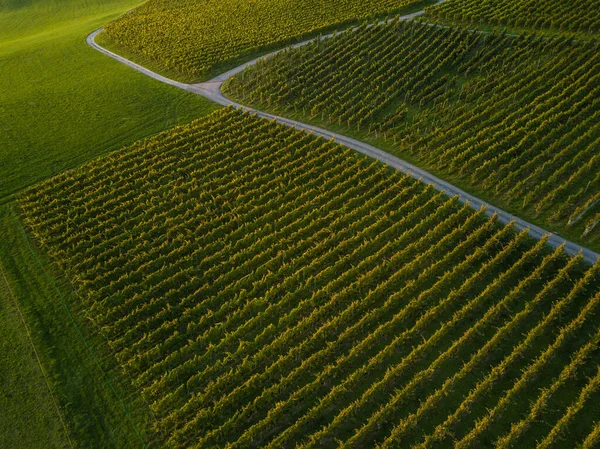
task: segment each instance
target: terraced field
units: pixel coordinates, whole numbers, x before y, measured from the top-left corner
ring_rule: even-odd
[[[597,43],[475,33],[453,28],[437,28],[424,24],[395,21],[386,25],[364,26],[354,32],[319,41],[298,49],[286,51],[248,68],[225,83],[224,93],[239,102],[306,122],[323,124],[340,132],[371,141],[488,199],[547,228],[555,229],[592,248],[600,248],[600,156],[598,145],[600,137],[599,53]]]
[[[35,238],[57,260],[71,280],[91,321],[108,341],[122,369],[149,404],[156,418],[151,443],[174,448],[249,447],[445,447],[457,440],[457,447],[573,447],[580,443],[591,449],[597,441],[600,397],[599,350],[600,264],[590,267],[527,237],[416,181],[334,143],[228,108],[189,125],[176,128],[28,189],[19,199],[22,213]]]
[[[600,10],[597,0],[556,0],[548,1],[526,0],[448,0],[442,4],[436,5],[426,10],[426,19],[479,27],[488,25],[495,26],[504,26],[514,29],[524,29],[561,34],[573,34],[580,38],[588,38],[596,36],[600,33]]]
[[[315,0],[298,1],[290,0],[150,0],[129,13],[106,25],[104,34],[99,37],[116,48],[117,52],[128,54],[185,79],[206,79],[211,72],[218,71],[252,55],[337,26],[400,11],[420,10],[423,6],[434,2],[423,0],[331,0],[326,2]]]

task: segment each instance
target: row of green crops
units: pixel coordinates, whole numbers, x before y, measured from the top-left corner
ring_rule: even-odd
[[[549,31],[554,33],[573,34],[580,38],[592,37],[600,32],[600,10],[597,0],[554,0],[550,1],[528,0],[449,0],[427,9],[426,14],[427,19],[431,20],[456,23],[477,26],[503,26],[516,29],[539,30]]]
[[[187,78],[205,78],[211,73],[246,56],[297,40],[305,36],[343,24],[416,7],[431,3],[423,0],[306,0],[302,1],[290,0],[151,0],[106,26],[104,36],[113,45],[171,72]]]
[[[396,21],[390,24],[367,27],[282,53],[247,69],[224,84],[227,95],[243,103],[309,121],[314,120],[367,137],[386,141],[397,154],[415,159],[418,164],[444,175],[509,206],[514,211],[527,214],[544,226],[554,226],[566,231],[585,245],[597,248],[600,242],[600,156],[598,149],[600,138],[600,54],[597,43],[572,43],[565,40],[484,34]]]
[[[597,442],[600,393],[598,373],[600,290],[600,264],[590,267],[540,243],[433,189],[332,142],[227,107],[189,125],[173,129],[28,189],[20,198],[21,211],[33,235],[67,273],[93,325],[109,343],[117,361],[154,413],[154,441],[171,448],[242,447],[375,447],[447,447],[455,440],[460,447],[487,447],[496,442],[504,447],[574,447],[579,443],[592,447]]]

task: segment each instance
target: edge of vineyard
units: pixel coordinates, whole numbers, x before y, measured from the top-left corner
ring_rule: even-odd
[[[48,377],[48,384],[65,418],[66,432],[76,447],[120,447],[141,448],[154,447],[151,442],[144,441],[153,418],[139,394],[121,372],[102,338],[90,326],[78,304],[77,293],[62,272],[30,236],[23,223],[16,202],[0,205],[0,224],[4,231],[3,240],[0,244],[0,257],[6,283],[21,311],[31,333],[31,340],[40,357],[40,363]]]

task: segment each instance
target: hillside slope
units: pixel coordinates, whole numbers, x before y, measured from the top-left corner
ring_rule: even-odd
[[[38,242],[57,260],[76,287],[89,319],[108,341],[116,359],[155,414],[154,438],[173,448],[216,447],[337,447],[337,440],[347,447],[406,446],[441,447],[456,438],[463,447],[487,447],[500,438],[517,447],[529,447],[537,441],[575,445],[593,434],[600,396],[597,357],[600,352],[600,264],[590,267],[527,237],[424,185],[334,143],[231,109],[223,109],[207,118],[147,140],[29,189],[20,200],[22,212]]]
[[[85,43],[86,35],[106,22],[115,18],[136,4],[138,0],[89,0],[85,1],[61,0],[28,1],[18,0],[0,7],[0,171],[0,203],[6,201],[6,197],[26,187],[107,152],[180,123],[184,123],[213,110],[215,106],[204,99],[154,82],[91,50]]]
[[[299,40],[303,37],[346,24],[399,11],[421,10],[424,5],[434,3],[428,0],[331,0],[324,2],[320,0],[253,0],[150,0],[130,13],[108,24],[100,38],[113,45],[118,53],[126,52],[130,56],[141,58],[144,65],[150,63],[177,76],[187,79],[206,79],[227,67],[241,63],[243,59],[250,59],[252,55]]]
[[[597,44],[525,36],[515,37],[476,33],[450,28],[437,28],[417,23],[393,22],[388,24],[368,27],[278,54],[247,69],[231,78],[224,85],[225,94],[240,103],[329,128],[367,141],[434,173],[497,206],[593,249],[600,248],[600,161],[598,151],[600,135],[600,92],[598,82],[599,54]]]

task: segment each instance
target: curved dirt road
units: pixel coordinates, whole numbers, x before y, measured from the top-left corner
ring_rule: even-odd
[[[361,153],[378,160],[402,172],[433,186],[437,191],[443,191],[450,196],[457,196],[462,203],[469,203],[472,208],[477,209],[485,206],[488,217],[497,214],[500,222],[506,224],[512,221],[517,230],[528,229],[531,237],[540,240],[543,236],[548,235],[548,244],[555,248],[564,244],[565,252],[571,255],[575,255],[581,252],[584,259],[587,263],[593,264],[600,260],[600,254],[541,228],[492,205],[425,171],[399,158],[370,145],[346,136],[282,117],[263,112],[237,103],[224,96],[221,91],[221,87],[224,81],[260,60],[267,58],[283,50],[282,49],[243,64],[206,82],[197,84],[188,84],[169,79],[104,48],[95,42],[96,37],[104,28],[100,28],[89,35],[86,40],[91,47],[102,53],[156,80],[202,96],[224,106],[232,105],[237,108],[254,113],[261,117],[274,120],[284,125],[307,131],[312,133],[340,143]],[[409,15],[401,16],[399,20],[411,20],[425,12],[420,11]],[[290,46],[294,48],[303,46],[319,38],[315,38]],[[321,38],[329,38],[331,34]]]

